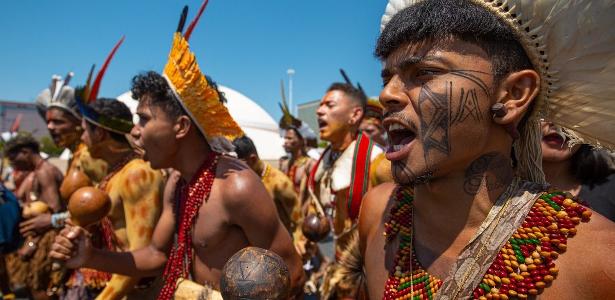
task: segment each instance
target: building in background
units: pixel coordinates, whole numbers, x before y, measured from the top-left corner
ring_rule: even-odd
[[[48,133],[45,122],[39,114],[37,110],[36,105],[32,102],[26,102],[6,101],[0,100],[0,132],[5,132],[10,131],[19,115],[21,115],[21,119],[19,125],[19,131],[26,131],[30,132],[38,139],[44,136],[48,136]]]
[[[315,100],[300,104],[297,105],[297,118],[307,123],[310,128],[315,132],[318,137],[319,135],[319,129],[316,112],[318,108],[320,103],[320,99]]]

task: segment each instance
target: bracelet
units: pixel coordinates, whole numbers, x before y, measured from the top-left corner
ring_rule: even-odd
[[[60,212],[62,213],[58,213],[52,214],[51,219],[51,224],[53,228],[62,228],[64,225],[64,221],[67,217],[68,219],[68,212]]]

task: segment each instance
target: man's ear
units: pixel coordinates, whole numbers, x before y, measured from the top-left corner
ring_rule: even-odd
[[[516,126],[527,112],[540,90],[540,75],[534,70],[527,69],[512,73],[503,78],[496,92],[498,103],[502,103],[505,107],[505,115],[493,118],[494,122],[501,125],[505,125],[512,124]]]
[[[350,125],[354,125],[358,126],[363,117],[364,111],[364,109],[358,106],[353,108],[351,117],[349,121]]]
[[[186,136],[192,126],[192,121],[188,116],[184,115],[182,115],[176,119],[174,127],[175,133],[176,138],[180,139]]]
[[[256,163],[259,159],[257,155],[258,154],[253,153],[248,155],[248,159],[247,160],[249,161],[251,165]]]
[[[110,137],[108,132],[102,128],[97,126],[91,131],[92,133],[91,139],[93,143],[100,142],[104,141],[105,140]]]

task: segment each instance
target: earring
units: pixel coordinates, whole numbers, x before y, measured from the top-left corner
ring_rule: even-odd
[[[491,107],[491,111],[493,115],[493,119],[500,118],[504,117],[507,113],[507,111],[506,106],[505,106],[501,103],[496,103]],[[519,139],[520,135],[515,125],[511,123],[503,125],[505,129],[513,139],[514,140]]]

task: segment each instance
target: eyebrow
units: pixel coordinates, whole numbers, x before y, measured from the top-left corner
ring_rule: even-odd
[[[387,77],[391,76],[393,72],[392,69],[404,69],[422,62],[428,61],[446,63],[440,56],[434,55],[426,55],[424,56],[413,56],[407,57],[400,61],[395,63],[392,67],[385,67],[381,72],[381,77]]]

